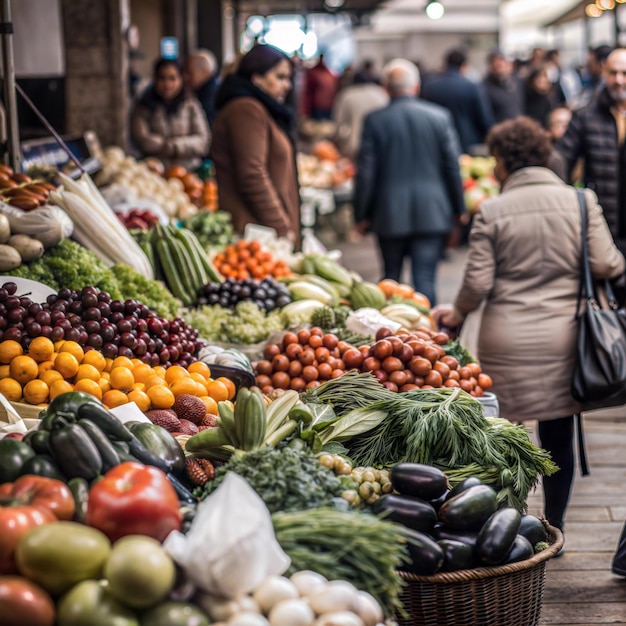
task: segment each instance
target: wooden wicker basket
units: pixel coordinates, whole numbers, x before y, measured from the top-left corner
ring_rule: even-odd
[[[546,563],[563,547],[563,537],[560,531],[544,522],[548,534],[549,548],[524,561],[507,565],[463,570],[429,576],[419,576],[406,572],[398,572],[406,582],[401,599],[410,619],[398,619],[398,623],[407,626],[535,626],[539,623],[543,594]]]

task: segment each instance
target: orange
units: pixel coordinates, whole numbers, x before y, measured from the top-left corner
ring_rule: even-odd
[[[207,412],[214,415],[218,415],[218,409],[217,402],[212,398],[206,395],[202,396],[199,397],[205,404]]]
[[[110,381],[106,378],[101,378],[98,382],[98,384],[103,394],[111,389]]]
[[[99,372],[103,372],[106,366],[106,360],[104,356],[99,351],[94,349],[86,352],[83,359],[82,364],[94,366]]]
[[[201,385],[206,388],[207,379],[201,374],[195,372],[190,374],[190,378]]]
[[[172,407],[175,401],[174,393],[165,385],[154,385],[148,388],[146,392],[151,402],[152,409],[166,409]]]
[[[23,385],[30,381],[38,377],[38,366],[36,361],[32,358],[26,355],[22,355],[14,358],[11,362],[9,367],[10,369],[10,376],[21,384]]]
[[[38,377],[41,378],[42,374],[54,368],[54,361],[52,360],[45,360],[47,361],[40,362],[38,366]]]
[[[6,378],[10,376],[10,366],[8,365],[1,365],[0,368],[0,379],[2,379]]]
[[[5,378],[0,381],[0,392],[10,401],[15,402],[19,401],[22,397],[22,388],[20,384],[15,380],[11,378]]]
[[[144,364],[142,360],[141,362],[141,359],[134,357],[136,358],[132,358],[131,361],[134,367]]]
[[[125,392],[131,389],[135,381],[131,370],[122,366],[112,368],[110,375],[110,382],[113,389],[123,390]]]
[[[54,351],[54,345],[52,341],[46,337],[41,336],[33,339],[29,346],[28,351],[29,355],[37,362],[41,362],[50,360]]]
[[[201,361],[195,361],[189,365],[188,370],[191,373],[198,373],[202,375],[207,380],[211,375],[210,367],[205,363]]]
[[[113,408],[127,403],[129,402],[127,395],[123,392],[119,390],[115,389],[111,389],[103,394],[102,401],[105,406],[109,408]]]
[[[233,381],[228,378],[224,377],[217,377],[216,381],[220,382],[226,386],[229,394],[227,399],[231,400],[235,397],[236,393],[236,387]]]
[[[52,400],[56,397],[62,393],[73,391],[74,387],[72,384],[67,381],[63,380],[58,380],[53,382],[50,386],[50,400]]]
[[[73,355],[76,359],[78,363],[81,363],[84,356],[84,352],[82,347],[77,342],[73,341],[65,341],[59,350],[60,353],[69,353]]]
[[[153,374],[149,375],[147,379],[145,380],[144,384],[146,390],[155,385],[165,385],[165,379],[159,375],[153,373]]]
[[[201,385],[189,377],[182,377],[172,382],[169,386],[174,396],[177,397],[182,394],[201,395],[205,395],[207,392],[205,385]],[[203,387],[200,393],[199,391],[199,387]]]
[[[148,377],[153,373],[150,365],[143,363],[141,363],[135,367],[132,372],[136,383],[145,383]]]
[[[112,368],[113,364],[113,359],[109,358],[105,358],[105,367],[103,371],[108,372],[110,372]]]
[[[132,390],[138,390],[145,391],[145,384],[143,383],[136,383],[138,382],[134,383],[131,389]]]
[[[166,368],[160,365],[153,367],[153,373],[154,373],[164,378],[165,376]]]
[[[76,376],[76,381],[84,379],[88,379],[95,382],[99,381],[101,375],[99,370],[93,365],[82,363],[79,367]]]
[[[208,395],[218,402],[223,401],[229,400],[229,390],[227,386],[222,382],[218,380],[207,381],[207,387]]]
[[[114,359],[112,364],[111,371],[118,367],[124,367],[132,371],[135,368],[130,358],[123,356],[119,356]]]
[[[50,369],[46,371],[39,374],[39,379],[46,383],[49,387],[57,380],[63,380],[63,375],[59,372],[53,369]]]
[[[88,378],[82,378],[76,382],[74,386],[74,390],[84,392],[94,396],[101,401],[103,394],[103,392],[98,382]]]
[[[64,378],[69,379],[76,375],[79,367],[79,363],[75,356],[68,352],[60,352],[54,362],[54,368],[62,374]]]
[[[16,341],[12,340],[5,340],[0,343],[0,364],[9,364],[15,357],[23,354],[23,349],[20,343]]]
[[[30,381],[24,386],[23,393],[25,401],[30,404],[39,404],[47,402],[49,395],[49,389],[47,384],[41,380],[34,379]]]
[[[63,339],[53,343],[55,352],[59,352],[61,347],[62,347],[65,342]]]
[[[190,375],[186,369],[181,366],[177,365],[173,365],[166,370],[165,375],[165,381],[170,385],[176,380],[183,378],[188,378]]]
[[[151,401],[149,396],[143,391],[139,389],[133,389],[128,395],[129,401],[134,402],[138,407],[141,411],[145,412],[149,410],[151,406]]]

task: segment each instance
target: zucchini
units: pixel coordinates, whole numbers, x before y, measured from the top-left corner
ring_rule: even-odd
[[[447,498],[450,499],[472,487],[482,484],[482,481],[477,477],[471,477],[467,478],[456,485],[449,491]]]
[[[404,495],[417,497],[427,501],[439,498],[448,489],[448,483],[446,475],[439,469],[429,465],[414,463],[401,463],[394,466],[391,470],[390,479],[395,490]]]
[[[25,435],[22,441],[30,446],[34,450],[36,454],[43,455],[50,455],[49,440],[49,432],[42,430],[32,430]]]
[[[431,575],[439,571],[443,564],[444,560],[444,554],[442,549],[437,542],[427,535],[418,531],[408,529],[405,531],[407,538],[407,546],[409,554],[411,558],[411,562],[405,566],[407,570],[418,575]]]
[[[504,561],[505,565],[506,564],[527,560],[534,555],[534,550],[532,545],[526,537],[518,534],[515,539]]]
[[[52,431],[50,435],[50,447],[52,455],[64,475],[68,478],[81,477],[89,481],[97,477],[102,469],[102,460],[97,448],[87,434],[79,425],[74,423]]]
[[[453,529],[466,530],[480,530],[482,526],[497,509],[496,493],[492,488],[485,485],[477,485],[466,490],[448,500],[440,507],[438,515],[441,522]]]
[[[437,541],[445,540],[449,540],[461,542],[473,547],[475,546],[478,536],[478,532],[465,530],[456,530],[448,528],[444,525],[438,523],[433,530],[432,535]]]
[[[170,464],[166,461],[155,454],[145,447],[144,444],[131,433],[132,438],[128,443],[130,454],[141,463],[156,467],[166,473],[170,472]]]
[[[82,404],[78,409],[78,418],[91,420],[109,439],[126,442],[129,442],[133,437],[128,428],[118,419],[103,405],[95,402],[92,397],[92,402]]]
[[[533,546],[539,542],[547,540],[547,533],[544,524],[534,515],[527,514],[522,516],[518,534],[526,537]]]
[[[78,420],[78,424],[87,434],[97,448],[102,460],[102,473],[106,472],[121,463],[120,457],[115,448],[107,437],[99,427],[90,420],[82,418]]]
[[[73,497],[75,506],[75,512],[74,519],[76,522],[84,524],[86,520],[89,492],[89,487],[87,482],[84,478],[76,477],[69,480],[68,485]]]
[[[450,572],[465,569],[469,569],[475,566],[475,558],[473,546],[463,542],[451,539],[442,539],[437,542],[443,551],[444,559],[441,571]]]
[[[484,524],[479,533],[475,548],[478,559],[487,565],[495,565],[505,560],[515,540],[520,526],[521,516],[518,510],[509,506],[498,510],[492,514]]]
[[[180,445],[172,435],[162,427],[155,424],[142,422],[138,422],[130,427],[132,433],[146,448],[169,464],[170,470],[176,473],[183,472],[185,465],[185,458],[184,453]]]
[[[67,480],[63,475],[58,465],[51,456],[42,454],[33,457],[27,460],[22,467],[21,475],[34,475],[57,479],[63,482]]]
[[[380,497],[373,505],[373,509],[376,514],[381,514],[387,520],[401,524],[411,529],[427,533],[431,532],[437,520],[437,514],[431,504],[421,499],[409,496],[391,494],[387,494]]]

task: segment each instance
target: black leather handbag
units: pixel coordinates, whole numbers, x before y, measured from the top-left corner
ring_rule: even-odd
[[[626,404],[626,309],[618,304],[611,285],[608,280],[603,282],[601,288],[606,296],[607,304],[602,303],[595,288],[590,266],[588,244],[588,217],[585,197],[583,191],[577,190],[581,217],[581,246],[582,254],[581,273],[578,306],[578,327],[575,365],[571,381],[571,394],[587,410]]]

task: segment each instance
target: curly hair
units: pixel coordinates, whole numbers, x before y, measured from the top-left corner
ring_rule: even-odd
[[[548,162],[553,149],[548,132],[535,121],[528,117],[520,116],[514,119],[507,120],[496,125],[491,129],[487,137],[486,142],[490,152],[493,156],[501,158],[504,166],[509,174],[525,167],[534,166],[546,166]]]

